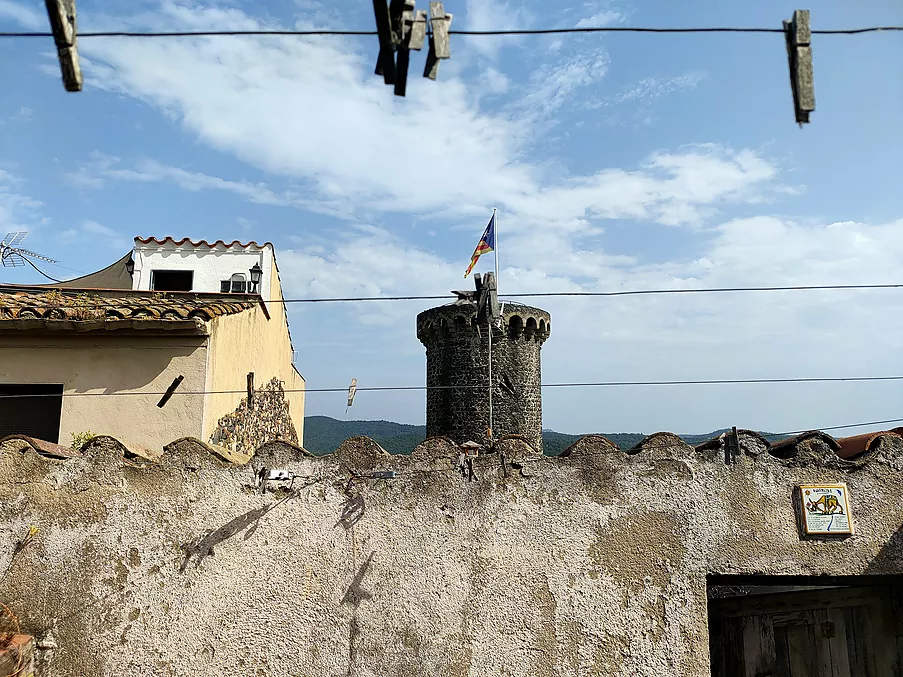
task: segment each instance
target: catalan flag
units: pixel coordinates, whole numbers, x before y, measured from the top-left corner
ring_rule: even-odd
[[[486,253],[494,251],[495,245],[495,211],[493,214],[472,256],[471,262],[465,273],[464,278],[468,277],[478,260],[480,256]]]

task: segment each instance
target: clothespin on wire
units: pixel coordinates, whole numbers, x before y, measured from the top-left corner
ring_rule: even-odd
[[[83,79],[78,56],[75,0],[45,0],[46,7],[61,69],[63,83],[66,90],[70,92],[78,92],[82,90]]]
[[[438,74],[439,60],[450,58],[450,48],[449,31],[453,15],[445,12],[442,2],[436,1],[430,1],[430,12],[431,34],[429,38],[429,48],[423,77],[436,81]]]
[[[357,379],[352,377],[351,383],[348,390],[348,395],[346,408],[345,413],[347,414],[349,408],[353,405],[353,401],[356,393],[357,385]]]
[[[815,110],[814,77],[811,43],[810,10],[795,10],[790,21],[783,22],[787,48],[791,83],[796,122],[801,126],[805,123],[810,123],[809,114]]]
[[[422,49],[426,32],[427,15],[425,10],[415,11],[415,0],[393,0],[387,5],[385,0],[373,0],[374,11],[380,48],[375,74],[383,76],[385,85],[394,85],[394,93],[398,96],[405,96],[409,63],[409,51]]]

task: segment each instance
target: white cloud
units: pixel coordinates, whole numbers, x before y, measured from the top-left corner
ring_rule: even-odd
[[[327,213],[337,216],[347,216],[347,210],[340,205],[322,200],[316,201],[304,198],[292,191],[275,192],[262,182],[233,181],[203,173],[170,166],[151,159],[140,160],[132,167],[123,167],[120,158],[95,151],[87,162],[81,163],[77,170],[64,173],[66,180],[77,187],[96,189],[102,188],[110,181],[157,183],[165,182],[174,184],[186,191],[219,190],[233,193],[254,204],[303,208],[311,211]]]
[[[649,77],[640,80],[617,96],[616,101],[621,103],[631,101],[651,101],[675,92],[695,88],[707,76],[703,72],[690,72],[678,76],[668,77]]]
[[[37,29],[46,26],[48,21],[46,15],[39,12],[32,7],[8,0],[0,0],[0,18],[8,18],[19,23],[26,28],[31,29]]]
[[[602,10],[590,16],[582,19],[577,22],[576,27],[603,27],[615,23],[620,22],[624,20],[624,15],[618,12],[611,10]]]

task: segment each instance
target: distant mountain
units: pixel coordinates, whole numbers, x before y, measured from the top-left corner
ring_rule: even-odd
[[[391,453],[409,454],[426,436],[426,427],[422,425],[410,425],[381,420],[373,421],[362,421],[358,420],[344,421],[325,416],[309,416],[305,418],[304,437],[304,447],[315,454],[320,455],[333,452],[346,439],[356,436],[368,436]],[[550,430],[543,430],[544,452],[548,455],[557,455],[580,438],[582,435],[560,433]],[[641,433],[601,433],[624,450],[634,447],[646,436]],[[692,447],[721,434],[727,429],[721,429],[707,434],[679,436]],[[780,439],[780,436],[769,433],[762,433],[770,440]]]

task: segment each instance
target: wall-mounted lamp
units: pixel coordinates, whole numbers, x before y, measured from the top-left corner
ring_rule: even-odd
[[[135,267],[135,260],[131,257],[126,261],[125,266],[126,270],[130,277],[133,276],[134,271]]]
[[[255,263],[248,273],[250,273],[251,293],[258,293],[258,287],[261,280],[262,274],[262,270],[258,263]]]

